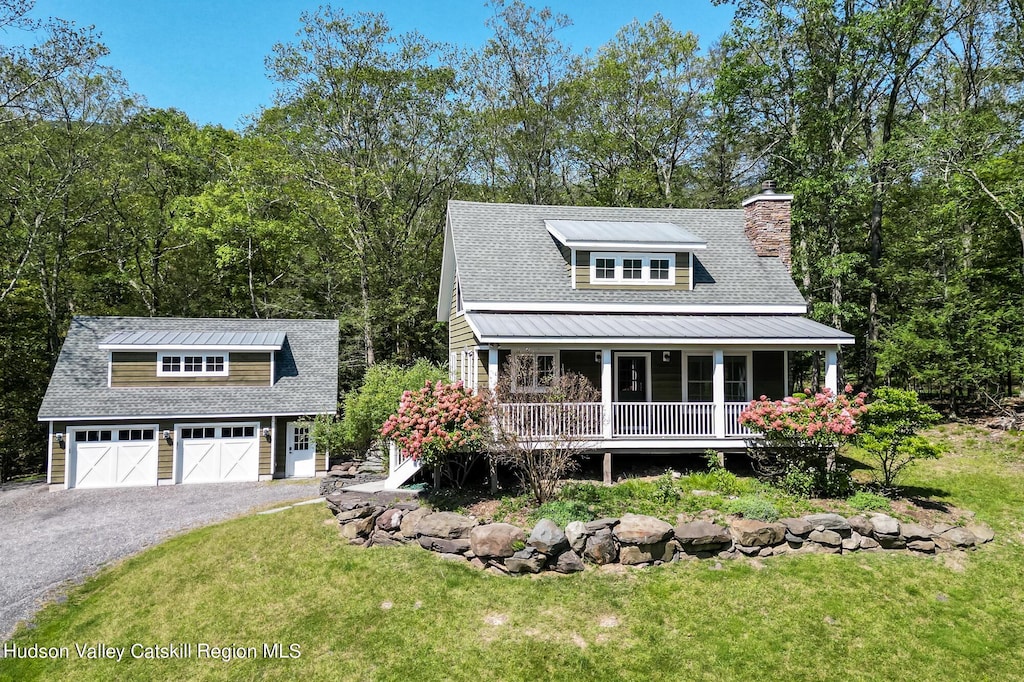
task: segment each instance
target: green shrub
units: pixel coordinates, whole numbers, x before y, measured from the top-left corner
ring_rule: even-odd
[[[891,489],[902,473],[917,460],[938,458],[941,449],[916,433],[921,430],[937,423],[942,417],[928,406],[920,402],[916,392],[886,387],[880,387],[874,391],[866,413],[861,417],[858,443],[876,466],[876,478],[883,488]]]
[[[404,391],[415,391],[423,387],[426,381],[447,381],[448,377],[446,370],[425,360],[419,360],[413,366],[406,368],[387,363],[379,363],[367,369],[361,387],[345,396],[343,420],[341,424],[341,439],[346,447],[365,452],[377,438],[381,428],[391,414],[396,411]]]
[[[846,500],[850,507],[860,511],[891,511],[891,504],[889,499],[882,495],[866,491],[859,491]]]
[[[756,495],[745,495],[726,503],[725,512],[732,514],[738,514],[746,518],[770,522],[776,521],[781,516],[773,503],[763,497]]]
[[[543,518],[548,518],[563,528],[572,521],[589,521],[596,518],[586,503],[576,500],[557,499],[546,502],[535,509],[529,516],[530,521],[534,523]]]

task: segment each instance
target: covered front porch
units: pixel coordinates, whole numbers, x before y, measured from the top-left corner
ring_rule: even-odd
[[[509,428],[532,440],[571,436],[595,441],[595,446],[636,449],[739,447],[753,434],[739,422],[740,415],[753,399],[764,395],[775,400],[790,394],[798,377],[793,366],[818,361],[823,387],[838,391],[838,347],[807,347],[794,351],[782,348],[671,346],[581,348],[575,347],[536,347],[488,348],[486,364],[489,388],[495,389],[501,371],[514,356],[530,368],[530,380],[518,387],[520,400],[501,404],[501,417]],[[599,392],[600,401],[568,404],[543,399],[544,384],[558,372],[573,372],[586,377]],[[818,354],[809,358],[807,351]]]

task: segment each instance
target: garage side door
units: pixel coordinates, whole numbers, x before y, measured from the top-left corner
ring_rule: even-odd
[[[72,488],[91,488],[141,486],[152,486],[157,484],[157,452],[156,425],[148,426],[102,427],[73,430],[70,435],[71,440],[70,459]]]
[[[259,477],[259,423],[243,424],[228,424],[180,425],[176,428],[178,442],[177,481],[181,483],[201,483],[257,481]]]

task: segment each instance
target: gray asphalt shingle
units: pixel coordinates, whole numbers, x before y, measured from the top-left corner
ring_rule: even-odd
[[[743,232],[743,209],[655,209],[608,207],[548,206],[450,201],[448,211],[463,299],[474,304],[515,302],[536,303],[751,305],[806,305],[787,268],[777,257],[758,257]],[[707,242],[707,249],[695,251],[695,289],[663,291],[608,289],[572,289],[570,274],[552,236],[548,232],[544,220],[640,222],[671,223]]]
[[[73,319],[38,414],[40,420],[89,417],[261,415],[335,413],[337,406],[338,347],[338,324],[336,320],[91,317],[77,316]],[[101,342],[117,332],[139,331],[162,332],[214,331],[229,334],[260,334],[280,332],[286,336],[282,350],[277,352],[276,365],[277,379],[273,386],[218,386],[107,388],[107,351],[98,348]]]

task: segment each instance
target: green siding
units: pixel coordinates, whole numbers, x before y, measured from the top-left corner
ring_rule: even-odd
[[[668,351],[669,359],[666,363],[663,358],[665,351],[652,351],[651,359],[652,401],[657,402],[675,402],[682,401],[683,396],[682,377],[682,351]]]
[[[113,352],[111,364],[111,387],[136,387],[198,385],[249,385],[266,386],[270,384],[271,376],[271,356],[269,352],[240,352],[228,353],[228,376],[157,376],[157,352]]]
[[[595,353],[599,354],[600,350],[595,349],[591,350],[564,350],[560,352],[560,364],[562,372],[574,372],[587,378],[594,387],[600,389],[601,383],[601,367],[600,358],[595,362]]]

